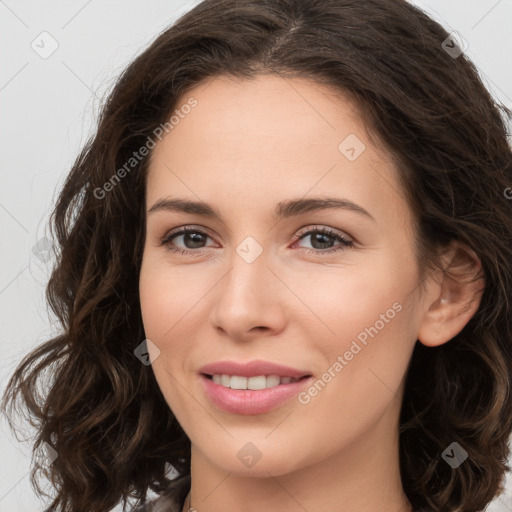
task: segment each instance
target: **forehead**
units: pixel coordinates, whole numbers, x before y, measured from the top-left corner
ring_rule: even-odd
[[[260,75],[250,80],[236,80],[225,76],[215,77],[192,88],[180,98],[175,108],[180,113],[179,120],[157,145],[151,156],[147,185],[148,207],[159,198],[169,195],[201,200],[218,205],[220,210],[238,207],[243,210],[253,209],[257,206],[274,211],[275,205],[284,199],[312,195],[340,195],[360,204],[376,217],[385,214],[403,217],[407,208],[398,180],[397,172],[388,155],[371,145],[357,108],[345,95],[326,86],[301,78],[284,78],[278,75]],[[193,108],[180,110],[192,97],[196,103]]]
[[[247,154],[248,149],[258,157],[285,155],[296,152],[298,147],[306,148],[321,145],[324,150],[337,152],[340,139],[347,128],[358,132],[361,138],[365,137],[364,128],[357,110],[342,93],[304,78],[283,78],[277,74],[259,75],[250,80],[242,80],[224,76],[215,77],[191,89],[177,101],[177,110],[193,96],[198,104],[179,123],[181,135],[193,142],[198,141],[206,149],[217,148],[222,151],[229,151],[232,156],[238,153]],[[171,131],[178,131],[177,126]]]

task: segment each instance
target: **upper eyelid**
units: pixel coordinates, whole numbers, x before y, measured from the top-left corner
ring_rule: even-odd
[[[211,238],[214,238],[211,233],[211,231],[206,228],[201,226],[191,225],[185,225],[177,228],[173,228],[165,233],[162,238],[168,238],[176,235],[183,234],[183,232],[190,231],[195,232],[193,231],[203,232]]]

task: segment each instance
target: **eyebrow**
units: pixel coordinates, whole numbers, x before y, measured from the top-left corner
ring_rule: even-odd
[[[360,206],[347,199],[332,197],[315,197],[317,198],[299,199],[295,199],[279,202],[276,206],[274,217],[279,220],[302,214],[309,212],[330,209],[342,209],[356,212],[374,221],[374,217],[366,210]],[[149,214],[159,211],[173,211],[199,215],[214,219],[223,220],[220,212],[211,205],[207,203],[199,201],[193,201],[185,199],[167,197],[157,200],[148,211]]]

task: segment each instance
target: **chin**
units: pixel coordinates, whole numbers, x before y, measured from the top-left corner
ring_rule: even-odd
[[[215,451],[211,451],[211,445],[207,446],[207,451],[203,452],[203,456],[207,458],[223,471],[242,476],[264,477],[284,475],[307,466],[314,462],[311,458],[311,448],[308,448],[308,452],[300,453],[295,446],[284,446],[282,439],[275,443],[268,440],[258,440],[250,441],[250,436],[244,435],[243,440],[239,438],[231,439],[228,444],[218,443]],[[265,436],[269,434],[267,430]],[[208,440],[205,444],[212,441]]]

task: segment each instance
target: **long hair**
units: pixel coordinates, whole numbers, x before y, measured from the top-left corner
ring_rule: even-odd
[[[400,418],[400,470],[405,493],[414,507],[440,512],[482,510],[503,489],[512,425],[511,369],[512,364],[512,154],[507,139],[506,117],[512,113],[492,98],[471,61],[455,47],[449,33],[419,9],[402,0],[204,0],[162,33],[123,71],[102,107],[96,131],[75,161],[52,211],[50,226],[58,248],[56,262],[46,289],[47,301],[61,324],[61,332],[23,358],[9,382],[1,405],[10,417],[23,408],[38,431],[34,447],[50,446],[59,456],[49,465],[34,464],[30,480],[39,493],[39,476],[49,478],[56,492],[47,512],[102,512],[130,499],[144,502],[150,489],[160,494],[169,485],[169,466],[180,475],[190,474],[190,442],[163,397],[150,366],[142,364],[133,352],[145,338],[139,300],[138,281],[145,235],[145,183],[149,157],[140,157],[142,148],[155,144],[188,90],[205,79],[221,75],[250,79],[260,73],[276,73],[284,78],[305,77],[343,92],[356,102],[373,141],[387,147],[398,168],[403,189],[418,226],[415,242],[423,269],[437,249],[456,239],[475,252],[481,261],[486,283],[479,308],[460,334],[440,347],[428,348],[417,342],[410,362]],[[465,450],[469,457],[455,470],[442,458],[443,451],[455,441]]]

